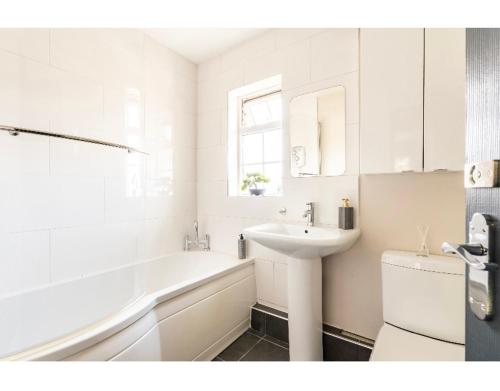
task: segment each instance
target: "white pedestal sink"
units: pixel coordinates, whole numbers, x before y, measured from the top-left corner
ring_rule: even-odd
[[[294,361],[319,361],[323,360],[322,337],[322,270],[321,257],[345,251],[351,247],[360,235],[359,229],[347,230],[271,223],[251,227],[244,230],[245,236],[264,246],[289,256],[288,257],[288,318],[290,353],[290,359]]]

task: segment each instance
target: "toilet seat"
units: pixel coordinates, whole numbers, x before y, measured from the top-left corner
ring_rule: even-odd
[[[373,361],[465,361],[465,346],[458,344],[446,342],[424,336],[403,330],[386,323],[379,332],[370,360]]]

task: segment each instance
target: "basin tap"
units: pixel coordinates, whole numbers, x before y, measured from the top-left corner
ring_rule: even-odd
[[[314,224],[314,206],[313,202],[309,202],[305,204],[307,208],[304,213],[302,217],[305,218],[307,218],[307,225],[309,226],[313,226]]]

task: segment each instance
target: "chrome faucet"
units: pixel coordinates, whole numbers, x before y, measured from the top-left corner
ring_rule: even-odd
[[[194,240],[190,240],[189,234],[186,234],[186,235],[184,239],[184,251],[189,251],[193,247],[197,248],[197,249],[206,251],[210,251],[210,238],[208,234],[205,234],[205,238],[201,240],[199,238],[199,233],[198,231],[199,225],[197,220],[195,220],[194,223],[195,236]]]
[[[305,204],[307,208],[304,213],[302,217],[305,218],[307,218],[307,225],[309,226],[313,226],[314,224],[314,206],[313,202],[309,202]]]

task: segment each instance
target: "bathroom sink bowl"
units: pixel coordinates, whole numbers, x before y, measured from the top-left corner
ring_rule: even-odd
[[[246,228],[244,232],[245,236],[264,246],[288,256],[288,319],[290,350],[290,360],[295,361],[319,361],[323,360],[322,337],[322,257],[348,250],[360,235],[359,229],[347,230],[304,226],[274,223],[270,223]]]
[[[318,258],[345,251],[351,247],[360,235],[359,229],[345,230],[334,228],[306,227],[295,225],[274,223],[269,223],[248,228],[243,231],[246,237],[266,247],[292,257],[299,258]]]

